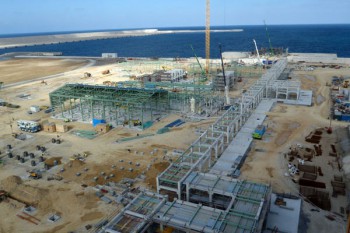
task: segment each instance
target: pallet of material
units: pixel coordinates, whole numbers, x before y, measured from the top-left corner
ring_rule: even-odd
[[[313,136],[309,136],[305,138],[305,141],[308,142],[316,144],[320,144],[319,143],[322,137],[317,135],[311,135]]]
[[[329,156],[336,157],[337,157],[337,153],[329,152]]]
[[[299,180],[299,185],[303,186],[307,186],[312,187],[325,189],[326,188],[326,184],[322,182],[319,182],[315,181],[302,178],[302,179]]]
[[[334,175],[334,181],[338,182],[342,182],[343,181],[343,177],[341,176]]]
[[[303,179],[312,180],[313,180],[313,181],[317,179],[317,174],[313,173],[309,173],[305,172],[302,177]]]
[[[314,149],[316,153],[316,156],[321,156],[322,154],[322,152],[321,145],[314,145]]]
[[[325,191],[321,191],[311,187],[300,186],[300,191],[301,195],[307,198],[307,200],[311,202],[315,205],[322,209],[327,210],[331,210],[331,204],[330,200],[329,193]]]
[[[322,129],[317,129],[319,130],[315,130],[314,134],[319,136],[322,135],[323,131],[322,133]]]
[[[306,165],[298,164],[298,167],[299,171],[310,173],[316,174],[317,172],[317,167],[312,165]]]
[[[315,154],[315,150],[314,150],[310,148],[304,148],[306,149],[302,150],[302,154],[300,155],[305,159],[303,160],[311,161]]]
[[[333,186],[333,193],[338,194],[336,195],[341,195],[345,196],[346,194],[345,189],[343,188]]]
[[[345,183],[343,182],[331,181],[331,183],[333,187],[338,187],[346,189],[345,188]]]

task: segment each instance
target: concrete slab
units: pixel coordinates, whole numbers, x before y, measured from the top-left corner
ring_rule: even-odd
[[[301,199],[292,199],[283,197],[283,201],[285,202],[285,205],[279,205],[275,204],[277,196],[276,194],[272,193],[271,198],[271,203],[269,212],[267,217],[266,228],[262,233],[270,233],[274,228],[278,230],[275,232],[280,232],[297,233],[298,231],[299,220],[301,207]]]

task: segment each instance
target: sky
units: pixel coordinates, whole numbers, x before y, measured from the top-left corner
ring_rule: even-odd
[[[206,0],[1,0],[0,34],[47,32],[96,30],[111,29],[152,28],[168,27],[205,26],[205,10]],[[211,0],[211,26],[252,25],[262,25],[265,19],[268,25],[295,24],[350,24],[349,10],[350,6],[350,0],[224,0]]]

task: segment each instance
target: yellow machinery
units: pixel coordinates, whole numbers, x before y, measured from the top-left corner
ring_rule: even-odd
[[[40,179],[42,177],[41,174],[35,171],[30,171],[29,173],[29,177],[35,179]]]
[[[142,125],[142,122],[139,120],[132,120],[130,121],[133,127],[134,126]],[[127,121],[126,119],[123,123],[124,125],[128,125],[129,123],[128,119]]]

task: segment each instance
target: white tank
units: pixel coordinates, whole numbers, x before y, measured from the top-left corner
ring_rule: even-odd
[[[191,108],[191,112],[193,112],[194,114],[195,110],[195,99],[192,97],[190,101]]]

